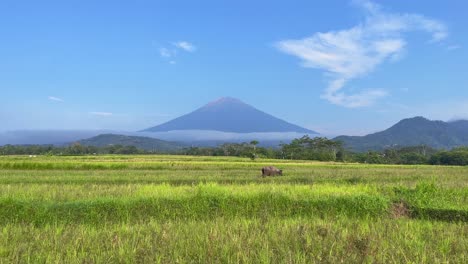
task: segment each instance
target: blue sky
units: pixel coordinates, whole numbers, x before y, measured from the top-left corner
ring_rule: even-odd
[[[175,118],[222,96],[236,97],[264,111],[286,120],[328,135],[347,134],[358,135],[383,129],[403,118],[422,115],[432,119],[452,120],[468,117],[467,37],[468,5],[465,0],[427,1],[394,0],[390,1],[201,1],[46,1],[1,0],[0,5],[0,83],[1,99],[0,112],[1,130],[32,129],[96,129],[139,130]]]

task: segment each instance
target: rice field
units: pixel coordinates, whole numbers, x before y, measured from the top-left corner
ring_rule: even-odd
[[[157,155],[127,156],[118,155],[65,157],[49,156],[0,156],[0,263],[468,263],[468,167],[377,165],[330,163],[304,161],[251,159],[224,157],[204,157]],[[261,178],[260,168],[271,164],[284,170],[284,176]]]

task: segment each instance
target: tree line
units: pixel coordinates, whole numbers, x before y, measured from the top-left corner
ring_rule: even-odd
[[[319,137],[311,138],[307,136],[294,139],[288,144],[284,143],[277,148],[258,146],[259,142],[254,140],[249,142],[239,143],[227,143],[214,147],[190,147],[168,153],[168,152],[149,151],[137,148],[133,146],[111,145],[102,147],[90,146],[86,146],[76,143],[69,146],[37,145],[10,145],[0,146],[0,155],[87,155],[110,154],[153,154],[157,153],[164,154],[176,154],[202,156],[228,156],[247,157],[253,160],[260,158],[304,160],[330,161],[341,162],[352,162],[374,164],[421,164],[444,165],[459,165],[463,166],[468,165],[468,147],[462,147],[449,150],[438,150],[424,145],[416,146],[393,148],[389,148],[382,151],[370,151],[362,153],[358,153],[347,150],[344,146],[342,142],[328,139],[324,137]]]
[[[0,155],[61,155],[65,156],[82,155],[113,154],[146,154],[155,153],[139,149],[134,146],[111,145],[103,147],[89,146],[82,145],[78,143],[67,146],[41,145],[10,145],[0,146]]]

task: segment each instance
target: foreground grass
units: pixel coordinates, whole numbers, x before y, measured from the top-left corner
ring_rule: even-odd
[[[466,263],[468,247],[468,167],[362,165],[280,160],[266,160],[252,161],[240,158],[173,156],[148,156],[21,157],[0,157],[0,263],[345,263]],[[261,166],[272,164],[284,169],[286,176],[259,178]]]
[[[468,248],[468,228],[465,224],[408,220],[379,219],[370,221],[342,218],[313,219],[308,218],[272,219],[247,219],[241,218],[231,219],[218,218],[204,221],[175,221],[161,222],[153,221],[143,224],[121,224],[98,227],[91,225],[51,225],[40,227],[25,224],[17,225],[3,225],[0,234],[0,261],[7,263],[29,262],[34,263],[199,263],[387,263],[466,263]]]

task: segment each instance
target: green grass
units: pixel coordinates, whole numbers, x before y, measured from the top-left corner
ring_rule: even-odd
[[[256,220],[250,219],[219,219],[196,221],[149,221],[143,224],[122,225],[118,224],[97,227],[92,225],[51,225],[39,228],[33,225],[21,224],[5,224],[0,233],[0,258],[9,263],[21,262],[42,263],[172,263],[178,262],[207,263],[394,263],[466,263],[468,248],[468,230],[465,224],[455,223],[379,219],[375,220],[350,219],[346,218],[317,219],[301,218]]]
[[[468,248],[468,167],[364,165],[281,160],[252,160],[240,158],[154,155],[144,156],[29,157],[25,156],[0,157],[0,263],[283,263],[466,263]],[[285,176],[260,178],[260,168],[266,165],[276,165],[284,170]],[[395,204],[404,205],[403,213],[395,214]]]
[[[362,186],[337,187],[333,186],[252,185],[236,186],[222,186],[215,184],[175,187],[168,185],[138,186],[112,186],[108,188],[89,188],[85,186],[63,188],[59,187],[33,186],[29,188],[6,190],[0,196],[0,221],[6,223],[32,223],[36,225],[62,223],[87,223],[98,225],[112,222],[142,222],[147,219],[168,220],[184,219],[189,220],[208,219],[220,217],[231,218],[241,217],[246,218],[273,218],[340,216],[361,217],[381,216],[387,213],[389,205],[389,200],[378,194],[374,187]]]

